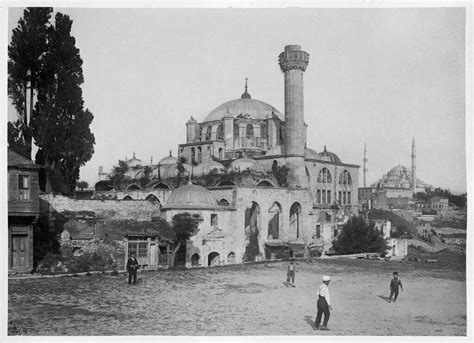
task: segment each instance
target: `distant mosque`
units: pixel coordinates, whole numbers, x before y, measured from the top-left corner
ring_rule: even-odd
[[[353,215],[358,213],[358,193],[359,165],[344,162],[334,153],[327,150],[325,145],[320,153],[307,147],[307,126],[304,121],[304,105],[303,74],[308,66],[309,54],[298,45],[288,45],[279,56],[279,65],[284,77],[285,112],[281,113],[274,106],[251,97],[246,79],[243,93],[239,98],[225,102],[215,108],[200,123],[192,117],[186,122],[186,143],[179,144],[177,158],[170,153],[156,164],[144,162],[135,156],[127,161],[126,184],[119,189],[111,183],[110,176],[99,167],[99,181],[96,185],[96,196],[112,196],[118,200],[149,200],[156,204],[160,216],[170,221],[175,214],[183,212],[198,213],[202,218],[199,233],[188,242],[179,262],[188,266],[206,266],[238,263],[273,258],[278,255],[283,247],[300,248],[306,255],[319,254],[329,249],[341,226]],[[145,175],[150,180],[145,184],[140,182]]]
[[[416,178],[416,155],[415,138],[412,139],[411,169],[399,164],[392,168],[377,181],[368,187],[366,186],[367,168],[367,153],[366,144],[364,147],[363,172],[363,187],[359,188],[359,201],[361,205],[361,209],[378,208],[385,208],[396,207],[403,208],[408,206],[408,202],[412,200],[415,194],[421,192],[425,192],[425,189],[432,186]]]

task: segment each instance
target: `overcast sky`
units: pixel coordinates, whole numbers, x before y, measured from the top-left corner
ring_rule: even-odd
[[[249,78],[249,92],[253,98],[270,103],[280,111],[284,112],[284,90],[283,77],[277,62],[278,54],[289,44],[298,44],[310,54],[310,62],[304,76],[305,120],[308,125],[308,147],[320,152],[325,145],[347,163],[362,165],[364,141],[368,151],[368,183],[373,183],[395,165],[400,164],[410,167],[411,141],[415,137],[417,150],[417,177],[425,182],[457,192],[466,192],[465,115],[465,10],[459,8],[356,9],[112,9],[54,8],[73,18],[73,33],[82,58],[85,82],[82,87],[85,105],[95,116],[91,127],[96,139],[95,152],[92,159],[81,169],[81,178],[94,185],[99,165],[108,171],[120,160],[133,155],[149,163],[151,155],[155,164],[171,150],[176,156],[178,144],[185,143],[185,124],[191,115],[201,122],[211,110],[226,101],[239,98],[243,90],[245,76]],[[9,9],[9,37],[22,13],[22,9]],[[16,117],[13,109],[9,108],[9,119]],[[359,179],[362,185],[362,166]]]

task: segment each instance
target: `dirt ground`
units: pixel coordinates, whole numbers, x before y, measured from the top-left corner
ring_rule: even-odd
[[[186,270],[140,272],[137,286],[128,286],[125,273],[118,276],[98,275],[92,276],[9,280],[9,320],[23,328],[26,335],[221,335],[229,336],[250,335],[393,335],[466,336],[466,282],[464,266],[452,268],[436,264],[358,260],[319,260],[297,261],[296,288],[286,286],[286,262],[267,263]],[[332,276],[330,288],[333,311],[328,325],[331,331],[313,331],[316,303],[316,290],[324,273]],[[405,288],[395,303],[387,303],[391,273],[397,270]]]

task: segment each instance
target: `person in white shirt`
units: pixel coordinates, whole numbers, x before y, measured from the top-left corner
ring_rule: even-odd
[[[315,321],[314,330],[328,330],[327,325],[330,315],[330,310],[332,311],[328,286],[331,280],[329,276],[325,275],[322,279],[323,283],[319,288],[317,292],[318,299],[317,302],[317,315]],[[323,312],[324,314],[324,319],[323,324],[320,329],[320,325]]]

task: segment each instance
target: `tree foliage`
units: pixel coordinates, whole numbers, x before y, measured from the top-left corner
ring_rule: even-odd
[[[78,182],[77,181],[76,186],[81,189],[82,192],[84,188],[88,188],[89,186],[87,182],[82,180]]]
[[[126,181],[128,178],[126,174],[129,168],[128,162],[123,160],[119,160],[118,165],[113,167],[112,172],[110,177],[110,181],[116,190],[117,189],[121,189],[124,185]]]
[[[356,217],[354,216],[348,220],[348,222],[344,225],[340,234],[333,242],[333,249],[336,253],[341,254],[372,253],[377,253],[384,254],[388,248],[386,240],[383,237],[383,233],[374,228],[374,223],[367,224],[362,217]]]
[[[93,119],[92,113],[83,107],[82,91],[80,86],[83,82],[82,61],[75,45],[75,39],[71,34],[72,21],[68,16],[58,12],[53,24],[49,24],[52,8],[29,8],[24,11],[24,17],[20,19],[18,27],[14,30],[9,50],[9,95],[18,113],[19,119],[11,125],[9,131],[12,145],[17,145],[20,141],[30,142],[30,146],[26,143],[25,151],[31,151],[31,135],[39,149],[36,160],[45,166],[47,178],[46,190],[64,194],[73,194],[79,175],[80,167],[90,160],[94,151],[95,138],[89,127]],[[28,124],[26,112],[26,92],[29,88],[31,120]],[[37,98],[33,108],[33,98]],[[32,44],[29,40],[36,41]]]
[[[202,221],[202,217],[198,214],[192,214],[188,212],[185,212],[176,214],[172,218],[172,227],[174,232],[176,236],[176,239],[173,245],[171,258],[170,265],[175,265],[175,258],[176,254],[182,245],[186,244],[187,240],[199,232],[198,224]]]
[[[458,195],[452,193],[449,189],[445,189],[438,187],[434,189],[427,187],[424,193],[420,192],[415,194],[415,199],[423,201],[427,201],[436,196],[440,197],[447,198],[450,204],[460,208],[465,208],[467,201],[467,193],[462,194]]]
[[[53,10],[49,7],[32,7],[24,9],[23,16],[18,22],[18,26],[13,30],[11,42],[8,48],[8,94],[18,114],[18,120],[8,126],[8,142],[14,150],[26,157],[31,159],[31,138],[30,123],[33,107],[34,100],[37,93],[40,81],[40,75],[43,64],[43,58],[47,51],[48,32],[48,24]]]

